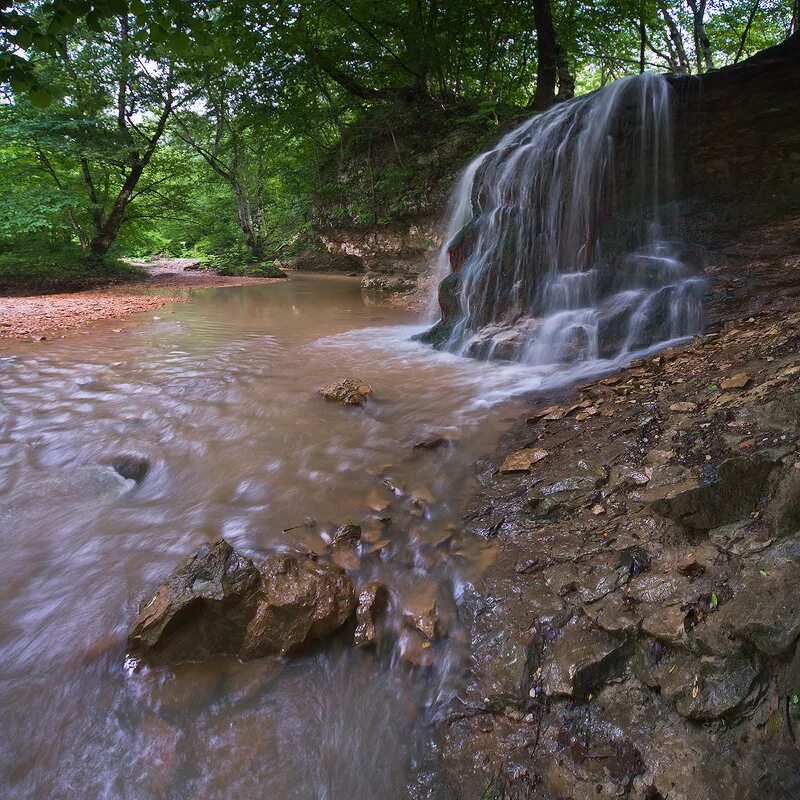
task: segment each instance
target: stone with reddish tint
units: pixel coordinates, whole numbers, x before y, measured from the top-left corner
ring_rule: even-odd
[[[318,562],[305,555],[273,554],[259,568],[250,560],[233,549],[225,540],[220,539],[200,547],[180,565],[150,600],[142,605],[128,638],[128,649],[132,654],[173,661],[201,661],[218,654],[232,654],[244,659],[273,654],[285,655],[324,639],[343,626],[356,607],[353,583],[338,566]]]

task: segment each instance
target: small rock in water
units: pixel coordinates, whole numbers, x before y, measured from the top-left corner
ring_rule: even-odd
[[[451,446],[458,441],[458,437],[448,434],[443,434],[439,435],[433,435],[418,441],[413,445],[413,449],[417,449],[432,450],[447,446]]]
[[[402,613],[403,619],[406,625],[417,632],[430,641],[437,639],[447,634],[448,627],[440,612],[436,584],[428,583],[416,589],[411,597],[407,599]]]
[[[354,635],[355,647],[364,648],[376,643],[378,638],[377,628],[385,616],[390,600],[390,592],[386,585],[378,581],[372,581],[359,592],[356,614],[357,625]]]
[[[350,522],[336,529],[330,537],[330,544],[332,548],[343,547],[357,547],[360,542],[362,531],[361,526],[352,522]]]
[[[505,459],[500,468],[500,473],[526,472],[534,465],[549,455],[546,450],[528,448],[509,454]]]
[[[362,405],[373,393],[372,387],[361,380],[357,378],[347,378],[319,389],[318,393],[327,400],[338,402],[344,405]]]
[[[123,454],[110,459],[105,462],[108,466],[112,467],[116,472],[124,478],[140,483],[146,476],[150,468],[150,462],[145,458],[135,454]]]

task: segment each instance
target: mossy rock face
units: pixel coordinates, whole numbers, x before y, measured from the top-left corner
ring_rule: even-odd
[[[463,317],[463,310],[461,300],[461,279],[459,274],[452,273],[442,280],[438,288],[438,301],[442,314],[443,321],[448,322],[453,322]]]
[[[416,341],[433,346],[436,349],[441,349],[449,339],[458,321],[446,322],[441,320],[428,330],[424,332],[411,337],[412,341]]]

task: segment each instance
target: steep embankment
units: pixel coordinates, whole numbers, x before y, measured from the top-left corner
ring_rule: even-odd
[[[477,534],[499,540],[499,555],[468,600],[472,659],[466,691],[439,728],[439,745],[451,798],[568,798],[625,797],[643,800],[787,800],[800,797],[800,304],[800,42],[795,39],[744,64],[703,78],[678,80],[678,146],[684,190],[683,221],[706,264],[709,333],[684,349],[673,349],[553,400],[533,402],[530,414],[507,434],[497,455],[479,464],[480,489],[467,510],[467,525]]]
[[[350,129],[325,168],[312,212],[315,232],[330,255],[308,253],[299,263],[300,268],[317,269],[333,260],[338,270],[364,272],[363,287],[368,291],[381,295],[400,295],[412,303],[426,296],[431,288],[424,279],[441,244],[440,224],[451,188],[464,165],[499,134],[493,120],[459,108],[446,113],[434,106],[418,108],[393,108],[389,114],[378,113]]]

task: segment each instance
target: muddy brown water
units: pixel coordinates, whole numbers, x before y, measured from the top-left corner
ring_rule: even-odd
[[[466,652],[455,612],[463,588],[492,557],[491,546],[460,533],[459,512],[476,456],[491,450],[506,419],[520,409],[519,401],[499,400],[519,388],[522,372],[437,354],[407,340],[421,325],[409,313],[364,303],[356,279],[296,275],[287,283],[196,292],[191,302],[134,319],[95,324],[88,335],[73,333],[39,342],[4,343],[0,352],[0,599],[0,793],[3,797],[110,798],[247,797],[350,800],[408,796],[427,773],[429,721],[460,687]],[[385,653],[356,652],[345,635],[327,647],[290,661],[220,659],[210,663],[155,668],[126,662],[124,636],[139,603],[198,544],[220,535],[255,558],[275,548],[320,548],[326,524],[362,521],[372,552],[349,564],[357,584],[380,576],[395,588],[401,605],[435,584],[452,619],[449,637],[434,646],[434,667],[423,670],[408,668],[396,649]],[[362,409],[342,408],[315,395],[317,386],[353,374],[375,386],[375,399]],[[102,461],[130,451],[148,457],[152,468],[141,484],[121,486]],[[414,451],[412,444],[434,433],[460,437],[453,447]],[[310,519],[317,525],[289,530]]]

